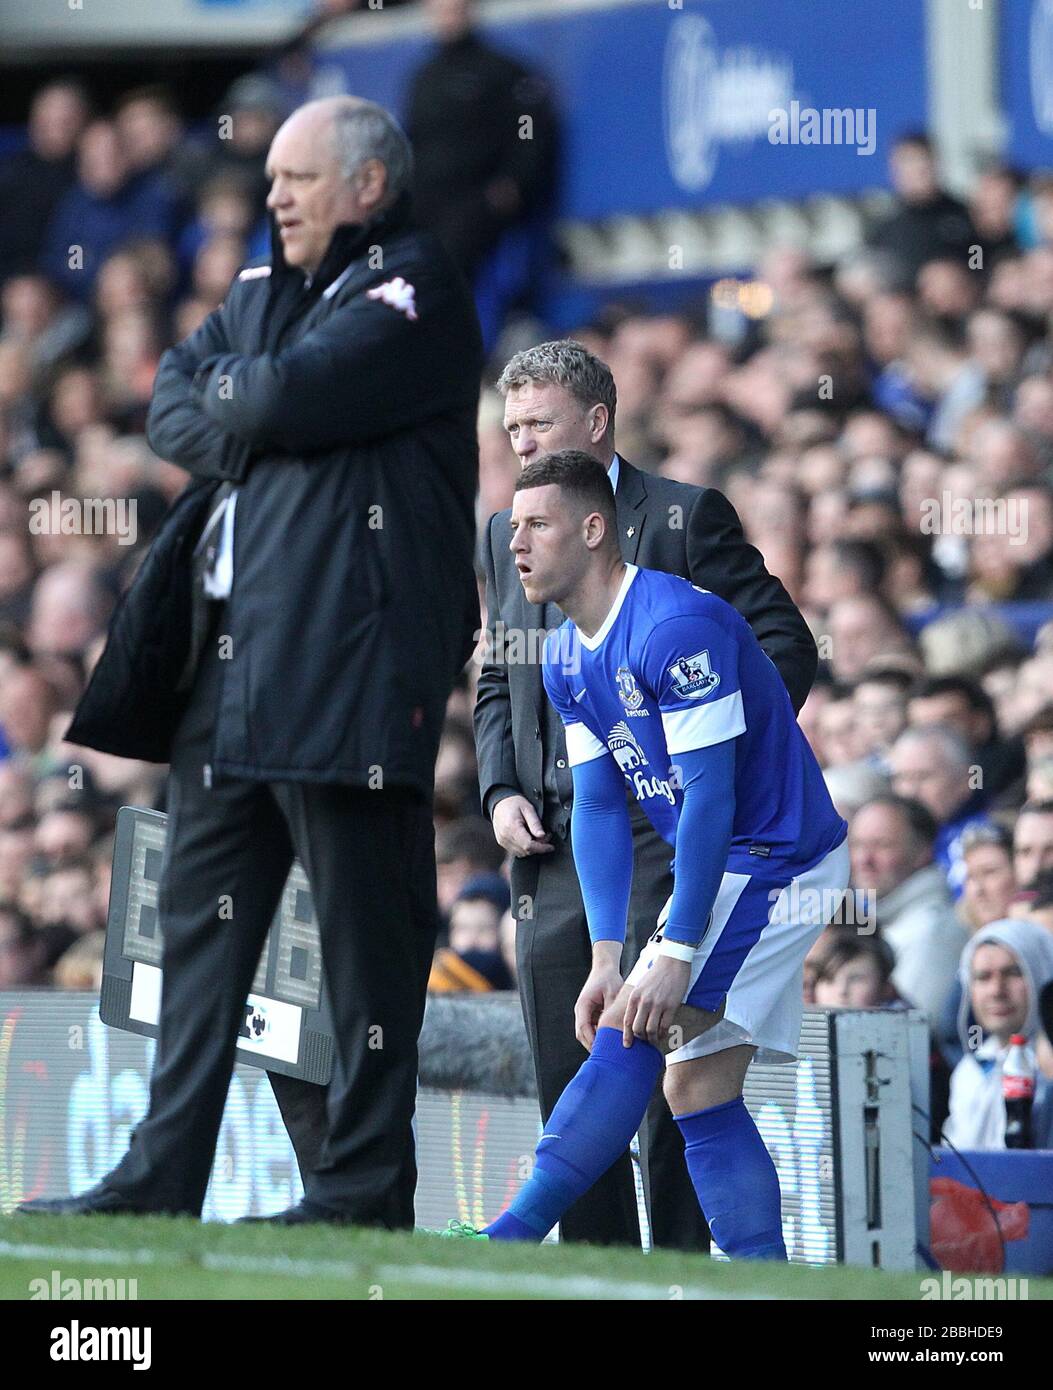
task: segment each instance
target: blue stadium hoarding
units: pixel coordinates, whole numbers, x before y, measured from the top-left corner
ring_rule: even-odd
[[[162,47],[226,48],[255,50],[290,38],[313,10],[313,0],[40,0],[26,5],[25,0],[0,0],[0,32],[5,38],[5,56],[53,61],[60,55],[116,57],[129,51],[146,52]]]
[[[1001,103],[1006,123],[1005,155],[1010,162],[1024,169],[1053,168],[1053,0],[1004,0],[1000,10],[1001,23],[1000,44]]]
[[[676,208],[855,192],[887,186],[887,151],[896,134],[926,125],[926,7],[918,0],[888,0],[881,5],[849,7],[836,0],[685,0],[680,6],[657,0],[581,9],[572,3],[520,18],[507,9],[497,18],[483,15],[480,28],[490,42],[547,74],[565,123],[565,159],[559,211],[563,217],[588,220]],[[433,46],[425,33],[369,34],[362,25],[363,42],[319,49],[316,55],[318,87],[340,87],[404,111],[409,77]],[[771,143],[772,111],[784,112],[786,143]]]

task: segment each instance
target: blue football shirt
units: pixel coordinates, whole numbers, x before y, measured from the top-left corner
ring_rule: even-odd
[[[565,726],[570,766],[612,756],[657,832],[674,845],[682,799],[676,755],[736,739],[734,824],[727,869],[753,875],[764,865],[800,872],[820,860],[844,838],[847,828],[831,802],[820,768],[799,726],[782,679],[745,620],[729,603],[677,576],[627,564],[623,582],[602,627],[588,638],[569,619],[547,638],[543,660],[544,685]]]

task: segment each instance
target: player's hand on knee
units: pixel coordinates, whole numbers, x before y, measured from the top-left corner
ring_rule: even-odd
[[[666,956],[658,956],[630,994],[627,1003],[623,1026],[623,1043],[629,1047],[637,1036],[661,1048],[668,1046],[668,1035],[689,986],[691,968],[689,963]]]
[[[575,1006],[575,1036],[587,1050],[591,1050],[601,1016],[616,1000],[623,984],[619,968],[610,962],[598,961],[594,964]]]

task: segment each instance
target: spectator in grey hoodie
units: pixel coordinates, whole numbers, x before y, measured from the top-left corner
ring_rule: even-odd
[[[958,1148],[991,1150],[1003,1148],[1006,1120],[1002,1087],[1002,1068],[1014,1033],[1024,1034],[1033,1049],[1039,1034],[1038,998],[1043,988],[1053,977],[1053,936],[1036,922],[1009,918],[983,927],[967,942],[960,959],[962,997],[958,1020],[964,1054],[952,1073],[949,1116],[942,1134]],[[1047,1148],[1053,1145],[1053,1087],[1039,1074],[1032,1116],[1033,1147]]]

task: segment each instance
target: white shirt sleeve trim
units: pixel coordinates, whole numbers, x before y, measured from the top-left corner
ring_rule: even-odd
[[[707,747],[737,737],[746,731],[741,691],[736,691],[710,704],[705,704],[688,709],[661,712],[668,753],[672,755]]]
[[[603,743],[582,723],[577,722],[566,726],[565,731],[569,765],[573,767],[599,758],[608,752],[607,746]]]

